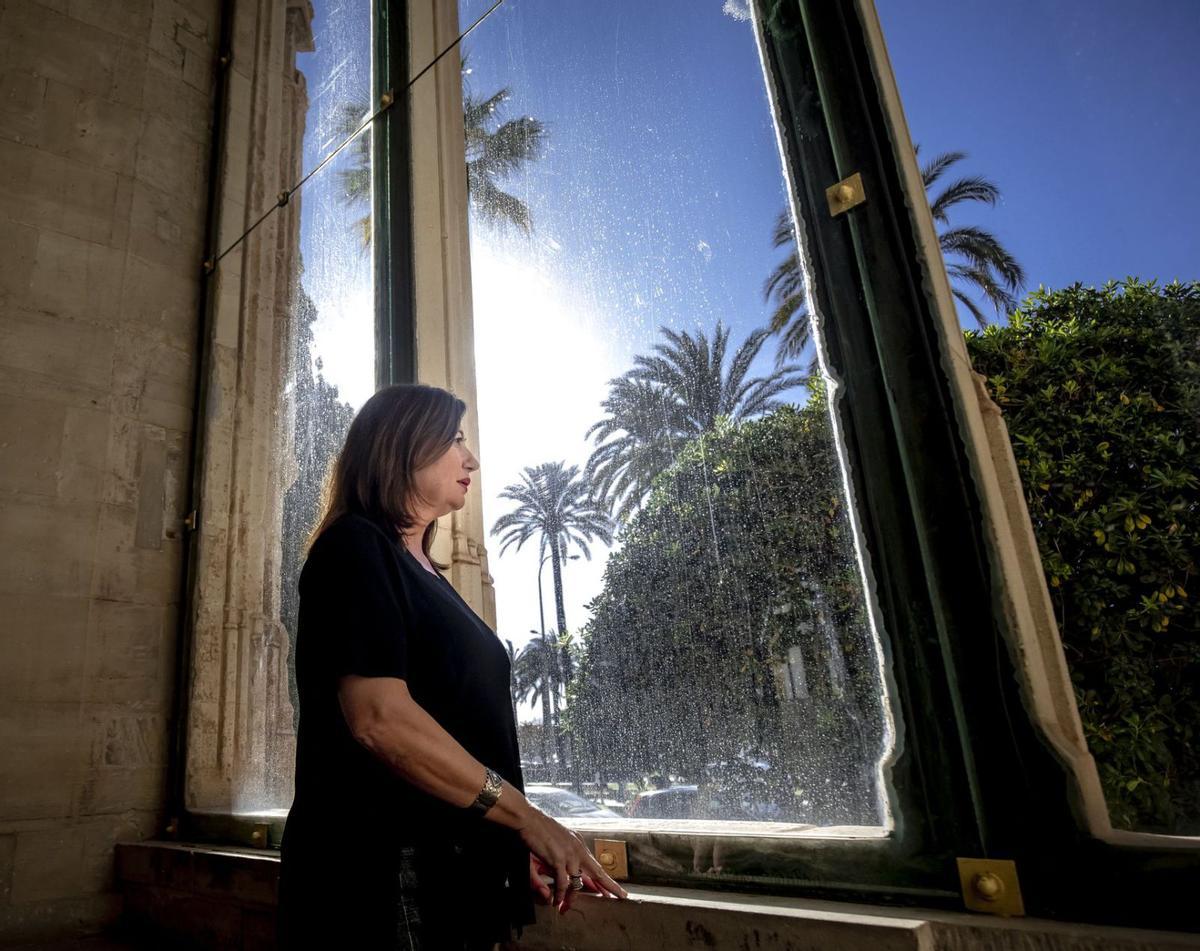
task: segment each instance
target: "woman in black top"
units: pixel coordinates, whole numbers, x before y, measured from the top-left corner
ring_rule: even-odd
[[[543,873],[550,873],[560,913],[580,886],[620,898],[627,895],[590,854],[580,838],[525,800],[510,694],[508,654],[495,634],[458,594],[429,555],[437,518],[462,507],[477,463],[459,429],[467,406],[444,389],[401,384],[379,391],[359,410],[331,473],[323,509],[301,574],[296,663],[300,707],[294,800],[282,840],[278,933],[284,948],[480,949],[505,941],[532,921],[532,892],[552,900]]]

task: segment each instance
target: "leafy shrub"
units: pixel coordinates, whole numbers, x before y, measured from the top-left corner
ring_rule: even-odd
[[[866,622],[862,589],[824,395],[818,388],[804,407],[785,406],[761,418],[734,425],[722,416],[715,429],[683,447],[673,466],[659,474],[646,505],[626,526],[622,547],[607,561],[603,590],[590,605],[591,617],[583,632],[579,671],[571,687],[565,723],[576,733],[587,768],[621,780],[656,773],[716,787],[721,781],[714,771],[757,760],[771,764],[763,777],[787,818],[824,823],[877,823],[879,796],[875,773],[885,731],[873,637]],[[788,696],[780,670],[790,660],[804,669],[806,681],[798,696]]]
[[[1200,626],[1198,569],[1200,541],[1200,283],[1157,285],[1131,279],[1096,289],[1080,287],[1034,293],[1008,324],[966,334],[975,369],[987,376],[989,391],[1005,413],[1089,745],[1096,759],[1115,826],[1185,834],[1200,833]]]

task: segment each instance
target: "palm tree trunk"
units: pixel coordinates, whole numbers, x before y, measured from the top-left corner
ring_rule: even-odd
[[[557,537],[552,536],[550,540],[552,569],[554,581],[556,616],[559,638],[567,630],[564,605],[562,575],[562,564]],[[576,793],[582,791],[578,767],[578,758],[576,754],[574,733],[569,738],[571,748],[570,765],[572,780]],[[563,686],[563,700],[565,705],[569,662],[565,642],[560,649],[560,670]],[[562,729],[557,732],[561,751]]]
[[[550,743],[553,729],[550,706],[547,701],[548,693],[545,680],[539,698],[542,709],[543,730],[542,735],[542,751],[543,763],[549,777],[553,782],[553,774],[556,768],[551,766],[552,756]]]
[[[509,686],[514,725],[518,723],[518,702],[516,676],[516,654],[513,643],[510,639],[506,639],[507,650],[509,658],[510,682]]]
[[[557,632],[560,635],[567,630],[563,595],[562,572],[562,563],[557,538],[551,538],[551,560],[554,585]]]
[[[545,760],[549,769],[549,781],[553,783],[559,779],[559,770],[563,762],[563,751],[559,728],[559,716],[557,686],[557,678],[554,671],[554,650],[546,640],[541,644],[544,667],[542,701],[545,738]],[[557,750],[557,762],[552,761],[550,753],[551,737]]]

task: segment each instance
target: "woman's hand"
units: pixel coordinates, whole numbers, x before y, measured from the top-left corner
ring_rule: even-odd
[[[543,863],[531,851],[530,856],[530,887],[543,903],[548,904],[553,900],[553,877]]]
[[[581,875],[586,889],[620,898],[627,898],[628,894],[616,881],[611,878],[587,848],[581,836],[563,826],[551,817],[532,809],[528,822],[517,831],[531,851],[530,886],[547,901],[551,901],[558,906],[559,913],[563,914],[569,909],[573,892],[569,888],[569,875]],[[549,885],[543,880],[542,875],[552,876],[554,888],[552,895]]]
[[[550,870],[534,854],[530,852],[530,887],[542,903],[549,904],[554,900],[554,878]],[[581,874],[584,885],[584,891],[599,893],[599,889],[592,878],[587,873]]]

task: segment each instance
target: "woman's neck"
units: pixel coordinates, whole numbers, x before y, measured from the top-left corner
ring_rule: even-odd
[[[407,532],[400,531],[401,541],[409,551],[421,561],[425,563],[426,559],[422,544],[422,540],[428,525],[415,529],[411,529]]]

